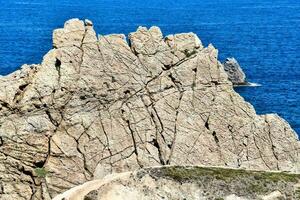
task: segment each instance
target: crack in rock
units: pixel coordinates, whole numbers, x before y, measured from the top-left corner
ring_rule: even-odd
[[[277,170],[295,172],[300,172],[300,145],[296,134],[286,122],[276,115],[257,115],[253,107],[234,91],[222,65],[218,60],[218,51],[211,45],[204,47],[197,35],[190,33],[177,34],[164,37],[159,27],[139,27],[136,32],[129,34],[129,42],[121,33],[97,37],[92,22],[72,19],[65,23],[64,27],[53,31],[53,49],[46,54],[40,65],[25,65],[19,70],[0,79],[0,199],[18,199],[47,200],[68,189],[95,178],[102,178],[110,173],[129,171],[155,165],[187,165],[224,166],[260,170]],[[39,178],[35,176],[38,168]]]

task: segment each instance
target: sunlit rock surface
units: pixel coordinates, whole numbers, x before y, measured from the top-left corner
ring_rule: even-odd
[[[212,45],[204,48],[199,38],[193,33],[176,34],[164,37],[158,27],[147,28],[139,27],[137,31],[129,35],[129,44],[124,35],[116,35],[96,36],[92,22],[73,19],[66,22],[64,28],[55,30],[53,34],[53,48],[45,55],[42,63],[37,65],[25,65],[19,70],[0,79],[0,199],[50,199],[62,192],[82,183],[114,173],[138,169],[143,167],[161,165],[189,165],[222,166],[262,170],[275,170],[300,172],[299,142],[295,133],[286,122],[275,114],[265,115],[257,115],[253,107],[234,91],[221,63],[217,60],[218,52]]]

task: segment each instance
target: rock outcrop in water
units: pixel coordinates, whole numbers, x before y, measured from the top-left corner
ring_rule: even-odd
[[[235,58],[227,58],[225,62],[223,64],[225,71],[227,74],[229,79],[233,84],[234,86],[238,86],[249,85],[249,84],[246,80],[246,76],[239,64]]]
[[[66,190],[90,180],[103,177],[109,173],[129,171],[149,166],[164,165],[189,165],[222,166],[262,170],[282,170],[294,172],[300,172],[299,143],[296,135],[287,122],[274,114],[256,115],[254,108],[234,91],[221,63],[217,60],[218,52],[213,46],[203,47],[198,37],[192,33],[177,34],[164,37],[158,27],[145,28],[140,26],[137,31],[129,35],[129,45],[124,35],[115,34],[97,37],[92,22],[73,19],[66,22],[64,28],[55,30],[53,34],[53,48],[45,55],[42,63],[38,65],[25,65],[19,70],[0,79],[0,199],[49,199]]]

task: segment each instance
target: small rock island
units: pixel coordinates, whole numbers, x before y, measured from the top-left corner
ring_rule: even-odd
[[[225,62],[223,64],[225,70],[227,74],[229,79],[233,84],[235,86],[246,86],[250,84],[246,81],[246,76],[239,64],[237,60],[234,58],[227,58]]]

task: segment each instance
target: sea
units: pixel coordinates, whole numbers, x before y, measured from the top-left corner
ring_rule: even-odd
[[[6,75],[18,69],[22,64],[40,63],[44,54],[52,48],[52,32],[54,28],[62,27],[65,21],[71,18],[89,19],[93,21],[98,34],[123,33],[127,34],[136,30],[138,26],[150,26],[155,25],[160,27],[165,35],[173,33],[190,32],[197,33],[204,45],[211,43],[219,50],[219,58],[222,62],[228,57],[235,57],[243,68],[249,81],[261,85],[256,87],[244,87],[236,88],[236,91],[255,107],[257,114],[276,113],[288,121],[294,130],[300,134],[300,7],[300,0],[174,0],[46,0],[0,0],[0,75]]]

